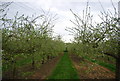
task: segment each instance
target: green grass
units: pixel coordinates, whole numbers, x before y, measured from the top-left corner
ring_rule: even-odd
[[[116,68],[115,65],[103,62],[99,61],[96,63],[107,68],[113,72],[115,72]]]
[[[36,72],[31,72],[27,71],[29,72],[23,72],[21,73],[22,77],[26,77],[34,74]]]
[[[48,81],[50,79],[79,79],[79,77],[76,70],[73,65],[67,53],[66,51],[58,63],[56,67],[52,73],[52,75],[48,77]]]
[[[94,63],[96,63],[104,67],[105,67],[113,72],[115,72],[116,68],[115,65],[107,63],[102,61],[96,60],[91,59],[87,57],[83,57],[86,59]]]
[[[27,65],[31,63],[32,63],[32,57],[31,56],[27,56],[20,54],[16,57],[18,58],[19,57],[22,59],[16,60],[16,65],[15,63],[16,67],[21,67],[25,65]],[[10,62],[7,64],[3,64],[2,69],[3,71],[7,71],[7,70],[11,69],[12,65],[11,66]],[[34,57],[36,62],[41,60],[41,56],[36,54],[35,57]],[[37,65],[38,65],[38,64],[37,63]]]
[[[23,65],[31,63],[32,60],[31,57],[28,57],[21,60],[18,60],[16,63],[17,66],[23,66]]]

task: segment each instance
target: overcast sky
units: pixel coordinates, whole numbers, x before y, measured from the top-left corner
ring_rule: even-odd
[[[112,8],[111,0],[23,0],[21,3],[21,0],[0,0],[2,2],[6,2],[4,1],[8,2],[11,1],[15,2],[13,3],[9,6],[9,10],[10,9],[8,13],[9,17],[13,16],[18,10],[19,12],[19,14],[24,14],[28,15],[35,14],[39,14],[41,13],[41,9],[42,9],[47,12],[50,8],[50,12],[53,14],[57,14],[58,20],[54,23],[56,24],[54,28],[54,33],[55,31],[54,35],[58,35],[59,34],[63,37],[62,40],[64,40],[66,42],[70,42],[70,38],[72,41],[73,37],[74,36],[70,36],[68,31],[65,31],[66,27],[70,27],[75,26],[69,21],[74,19],[74,17],[70,11],[71,8],[75,13],[78,13],[81,17],[82,15],[82,11],[85,10],[86,6],[86,2],[89,1],[89,5],[91,8],[91,14],[93,14],[94,21],[99,22],[101,21],[99,17],[98,18],[98,13],[99,15],[101,10],[102,11],[104,10],[102,9],[100,4],[99,1],[101,2],[106,12],[109,8],[112,13],[114,12],[113,6]],[[113,0],[114,7],[115,6],[118,10],[118,1],[120,0]]]

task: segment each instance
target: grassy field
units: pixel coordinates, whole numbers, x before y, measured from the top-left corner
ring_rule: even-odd
[[[79,79],[79,77],[76,70],[73,65],[69,57],[67,52],[66,51],[57,65],[55,69],[52,73],[51,76],[48,77],[48,79]]]

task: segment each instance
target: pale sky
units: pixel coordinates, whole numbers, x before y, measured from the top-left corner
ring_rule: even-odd
[[[20,0],[0,0],[2,2],[8,2],[12,1],[15,3],[12,3],[9,7],[9,11],[8,13],[9,17],[10,17],[14,16],[17,11],[19,11],[19,14],[24,14],[32,16],[30,15],[35,14],[39,14],[39,16],[42,12],[41,8],[42,9],[46,12],[50,9],[50,11],[53,15],[56,14],[57,14],[58,19],[56,20],[54,29],[54,35],[58,35],[59,34],[63,37],[62,40],[66,42],[70,42],[70,40],[73,40],[73,36],[69,35],[70,33],[67,31],[65,31],[66,27],[70,27],[74,26],[70,21],[70,20],[74,20],[74,16],[73,15],[70,11],[70,9],[74,10],[72,11],[78,14],[82,17],[82,11],[85,10],[86,6],[87,3],[85,2],[89,1],[89,5],[91,8],[91,14],[93,15],[94,21],[99,22],[101,21],[99,17],[98,18],[98,14],[100,14],[100,11],[103,11],[99,2],[100,1],[102,4],[106,12],[109,8],[111,12],[114,12],[114,10],[111,3],[111,0],[23,0],[24,1]],[[114,7],[115,6],[118,10],[118,4],[119,0],[113,0]]]

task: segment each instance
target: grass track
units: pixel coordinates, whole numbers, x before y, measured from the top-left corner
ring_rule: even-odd
[[[52,73],[52,75],[47,78],[49,79],[79,79],[79,77],[76,70],[73,65],[69,57],[67,52],[66,51],[58,63],[56,67]]]

